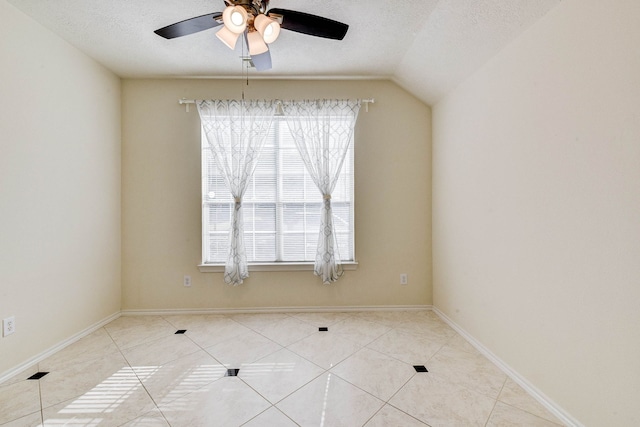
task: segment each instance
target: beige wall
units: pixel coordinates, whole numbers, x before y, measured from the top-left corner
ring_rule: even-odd
[[[433,240],[434,262],[434,304],[531,383],[586,426],[640,426],[640,112],[640,4],[635,0],[566,0],[434,107]]]
[[[244,93],[247,99],[268,98],[293,99],[318,98],[376,98],[368,113],[362,109],[357,124],[355,145],[356,167],[356,255],[360,264],[356,271],[349,271],[335,284],[326,287],[312,272],[255,272],[238,288],[225,285],[221,273],[199,273],[197,266],[201,262],[200,133],[198,114],[193,105],[190,113],[177,103],[179,98],[215,99],[240,98],[243,87],[241,80],[124,80],[123,85],[123,310],[162,309],[329,306],[413,305],[431,304],[430,203],[431,112],[427,106],[394,84],[387,81],[295,81],[251,80]],[[399,286],[399,273],[409,273],[409,286]],[[192,288],[182,286],[183,275],[192,275]]]
[[[120,81],[116,76],[27,17],[3,0],[0,0],[0,91],[1,96],[0,133],[0,319],[15,314],[17,333],[0,339],[0,375],[120,310]]]

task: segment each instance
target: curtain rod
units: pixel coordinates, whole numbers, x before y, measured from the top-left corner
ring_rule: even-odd
[[[197,100],[191,99],[182,98],[178,101],[180,105],[185,105],[187,114],[189,111],[189,104],[195,104]],[[361,102],[365,104],[365,111],[368,112],[368,108],[369,104],[371,104],[375,103],[375,99],[373,98],[369,98],[371,99],[364,99],[360,100]]]

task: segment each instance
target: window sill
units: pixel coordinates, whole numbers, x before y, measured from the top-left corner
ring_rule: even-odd
[[[250,272],[259,271],[314,271],[314,262],[301,262],[299,263],[255,263],[248,266]],[[225,268],[224,264],[201,264],[197,266],[202,273],[223,273]],[[348,262],[342,263],[343,270],[348,271],[356,270],[358,265],[358,261]]]

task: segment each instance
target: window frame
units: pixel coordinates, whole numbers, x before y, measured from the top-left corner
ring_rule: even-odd
[[[205,258],[206,250],[205,245],[209,243],[205,235],[207,228],[205,224],[205,184],[207,177],[205,174],[206,160],[204,155],[206,138],[201,127],[201,148],[200,152],[201,158],[201,228],[200,232],[201,238],[201,261],[198,267],[200,272],[211,273],[217,273],[224,272],[225,268],[225,262],[206,263]],[[353,254],[353,260],[343,261],[337,262],[342,266],[343,270],[356,270],[358,265],[356,256],[355,195],[355,134],[350,145],[350,166],[352,170],[351,174],[352,178],[350,199],[351,209],[351,216],[350,220],[352,224],[351,231],[353,241],[352,242],[351,250]],[[310,271],[314,270],[315,261],[279,261],[257,262],[248,261],[248,267],[249,271]],[[276,195],[276,223],[280,223],[283,217],[278,213],[282,208],[282,200]],[[276,183],[276,192],[280,191],[281,176],[279,168]],[[281,237],[283,233],[282,229],[278,230],[279,225],[276,225],[276,235]],[[274,120],[284,120],[279,116]],[[273,132],[277,135],[279,132],[276,130]]]

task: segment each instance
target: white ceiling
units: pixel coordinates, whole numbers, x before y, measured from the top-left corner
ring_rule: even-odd
[[[251,76],[263,78],[391,78],[429,104],[434,104],[442,96],[455,87],[561,0],[329,0],[314,1],[292,0],[271,0],[270,7],[295,10],[325,17],[349,24],[350,28],[344,40],[340,41],[318,38],[283,30],[278,40],[270,46],[273,65],[272,70],[260,73],[253,71]],[[235,77],[240,75],[242,67],[240,42],[232,52],[216,38],[214,29],[168,41],[154,34],[154,30],[187,18],[223,10],[225,5],[222,0],[61,0],[6,0],[123,78],[156,77]]]

